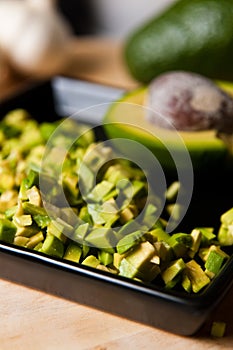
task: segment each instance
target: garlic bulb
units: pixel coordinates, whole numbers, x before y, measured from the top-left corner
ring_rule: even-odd
[[[8,59],[13,67],[22,73],[33,76],[43,77],[50,76],[59,72],[67,61],[69,54],[69,45],[71,38],[71,32],[68,25],[55,9],[54,0],[0,0],[0,50]]]

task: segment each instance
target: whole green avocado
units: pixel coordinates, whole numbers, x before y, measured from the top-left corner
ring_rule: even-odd
[[[158,75],[166,71],[175,70],[183,70],[192,71],[204,75],[213,79],[228,80],[233,80],[233,0],[179,0],[161,14],[157,16],[139,28],[127,39],[124,52],[127,65],[132,75],[139,81],[145,83],[149,82]]]

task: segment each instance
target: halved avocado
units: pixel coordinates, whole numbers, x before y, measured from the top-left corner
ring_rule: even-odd
[[[158,127],[146,120],[145,116],[147,87],[143,87],[125,94],[122,98],[111,105],[104,118],[104,128],[109,138],[124,138],[136,141],[147,147],[156,157],[164,169],[170,171],[177,167],[185,167],[186,158],[182,155],[189,153],[194,170],[218,168],[227,162],[229,154],[227,147],[222,140],[217,137],[215,130],[208,130],[191,132],[185,131],[176,131]],[[216,82],[220,87],[233,96],[233,84],[226,82]],[[123,154],[125,149],[121,149]]]

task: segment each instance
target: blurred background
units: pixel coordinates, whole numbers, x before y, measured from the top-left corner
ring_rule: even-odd
[[[133,35],[152,19],[158,18],[160,13],[166,14],[167,8],[173,5],[177,0],[119,0],[115,1],[105,0],[0,0],[0,86],[5,87],[5,81],[28,78],[44,79],[58,74],[70,76],[85,80],[99,81],[103,84],[121,86],[127,82],[127,87],[131,88],[140,82],[146,83],[156,75],[167,70],[182,69],[194,71],[215,79],[228,80],[233,80],[232,59],[232,43],[233,33],[231,9],[233,0],[220,1],[212,0],[216,6],[211,6],[203,0],[197,2],[181,1],[181,6],[186,6],[190,17],[187,22],[181,25],[183,15],[176,14],[175,20],[167,19],[172,23],[162,27],[159,35],[157,27],[153,36],[149,31],[145,34],[148,40],[144,40],[139,51],[135,43],[130,47],[130,36]],[[173,11],[181,11],[179,6]],[[195,12],[193,7],[197,6]],[[152,46],[148,44],[149,40]]]
[[[126,36],[139,25],[151,17],[160,12],[169,5],[175,2],[175,0],[119,0],[115,1],[105,0],[58,0],[58,7],[69,22],[73,30],[76,35],[94,35],[122,39]]]
[[[0,0],[0,36],[0,83],[1,89],[0,94],[4,93],[6,81],[11,82],[26,76],[43,78],[61,72],[69,76],[71,71],[74,76],[84,79],[100,80],[104,83],[109,83],[110,77],[116,85],[122,85],[121,81],[129,80],[130,76],[122,60],[122,52],[121,48],[130,33],[146,21],[158,14],[176,0],[120,0],[116,1],[104,0],[6,0]],[[66,24],[67,21],[73,35],[67,35],[62,24]],[[65,21],[61,23],[53,16],[56,12],[60,13]],[[29,3],[37,12],[31,13]],[[69,51],[69,60],[64,56]],[[9,6],[4,7],[3,3],[8,3]],[[73,43],[73,39],[77,39],[77,43]],[[72,48],[69,50],[70,39]]]

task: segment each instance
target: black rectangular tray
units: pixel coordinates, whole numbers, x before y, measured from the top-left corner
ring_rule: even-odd
[[[233,255],[228,261],[217,278],[201,293],[196,296],[174,291],[167,291],[160,287],[143,284],[139,282],[116,276],[97,270],[63,260],[49,257],[42,254],[8,244],[0,242],[0,277],[70,299],[79,303],[93,307],[130,319],[175,333],[183,335],[192,335],[200,328],[207,319],[212,311],[231,287],[233,280]],[[119,89],[62,77],[56,77],[49,81],[35,84],[28,89],[13,97],[0,103],[0,117],[4,116],[7,112],[15,108],[24,108],[40,121],[45,120],[52,120],[71,114],[83,108],[82,118],[87,122],[99,124],[108,105],[103,106],[96,115],[91,114],[84,108],[94,104],[110,102],[118,98],[124,92]]]

